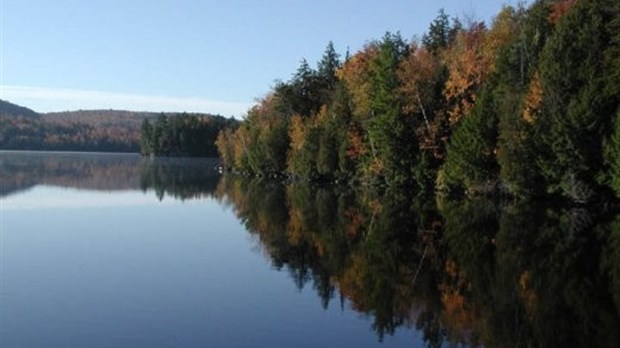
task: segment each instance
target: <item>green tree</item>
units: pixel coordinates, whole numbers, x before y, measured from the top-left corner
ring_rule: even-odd
[[[609,181],[609,185],[615,192],[617,197],[620,197],[620,109],[616,112],[613,130],[611,135],[604,145],[604,154],[606,163],[609,168],[608,173]]]
[[[498,166],[496,158],[497,124],[496,106],[491,86],[486,86],[481,92],[476,104],[471,113],[460,121],[451,137],[447,147],[447,156],[441,173],[438,177],[438,189],[447,190],[458,188],[464,189],[469,193],[493,191],[497,184]]]
[[[367,172],[379,179],[383,179],[387,185],[406,183],[412,183],[412,168],[418,153],[414,130],[414,125],[402,112],[401,102],[397,90],[400,84],[397,72],[400,61],[408,52],[408,47],[399,34],[386,33],[384,37],[378,46],[378,53],[371,63],[370,68],[370,103],[372,115],[367,126],[367,132],[371,150],[367,159]]]
[[[318,112],[320,106],[320,86],[317,72],[311,68],[306,60],[302,59],[298,68],[291,80],[287,83],[280,83],[276,86],[275,91],[276,95],[280,97],[276,99],[280,105],[278,109],[288,115],[298,114],[306,117],[310,117]]]
[[[320,129],[320,133],[318,141],[318,151],[316,159],[317,169],[318,174],[326,178],[334,177],[338,175],[339,163],[339,142],[341,134],[339,131],[339,125],[335,117],[330,117],[329,112],[325,107],[322,112],[327,113],[321,121]]]
[[[451,34],[450,20],[444,9],[442,8],[437,16],[430,25],[427,33],[422,38],[422,42],[425,48],[435,55],[439,53],[443,49],[448,46],[450,40]]]
[[[148,119],[145,118],[142,123],[141,127],[140,136],[140,153],[145,156],[151,155],[153,152],[153,128]]]
[[[166,153],[168,149],[168,119],[162,112],[157,118],[154,124],[153,129],[153,154],[157,156],[161,155]]]
[[[538,163],[547,184],[547,190],[552,193],[559,193],[576,201],[583,202],[590,200],[599,189],[596,178],[600,176],[600,171],[603,166],[602,140],[612,127],[613,116],[618,106],[618,96],[605,95],[606,71],[604,61],[606,49],[610,46],[611,36],[618,34],[609,32],[609,23],[619,15],[617,2],[610,0],[593,0],[591,1],[578,1],[559,21],[555,33],[548,41],[542,54],[540,68],[544,99],[542,107],[542,115],[534,124],[536,128],[540,155]]]
[[[327,46],[323,55],[321,59],[318,63],[317,76],[321,84],[322,88],[329,91],[333,90],[334,86],[337,81],[336,74],[337,69],[341,66],[338,53],[336,52],[332,41],[330,41]]]
[[[510,193],[517,196],[526,196],[540,194],[540,176],[532,165],[535,161],[535,152],[531,124],[539,106],[540,94],[540,80],[536,70],[538,57],[551,27],[548,18],[548,7],[539,2],[527,10],[521,6],[515,9],[506,6],[495,22],[492,31],[503,25],[511,35],[506,44],[499,49],[495,64],[497,83],[495,89],[498,117],[498,162],[500,166],[500,179],[504,188]]]
[[[613,11],[611,18],[606,26],[607,32],[611,34],[610,43],[604,53],[605,84],[604,94],[609,98],[617,105],[612,129],[608,137],[604,143],[604,159],[607,166],[605,176],[611,187],[615,192],[617,197],[620,197],[620,5],[616,2],[610,5],[609,11]]]

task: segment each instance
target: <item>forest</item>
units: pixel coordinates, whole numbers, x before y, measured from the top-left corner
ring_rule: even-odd
[[[149,156],[170,156],[201,157],[217,157],[218,153],[215,143],[216,138],[221,130],[234,128],[238,125],[238,121],[221,117],[202,117],[185,113],[169,117],[162,113],[157,118],[153,124],[146,117],[142,123],[140,130],[140,151],[142,155]]]
[[[396,190],[404,187],[415,192],[435,192],[472,195],[489,194],[519,197],[554,196],[580,203],[620,198],[620,2],[612,0],[538,0],[529,5],[505,6],[490,24],[450,17],[441,9],[421,39],[406,40],[398,33],[386,33],[381,39],[369,41],[361,50],[340,57],[331,41],[314,69],[304,59],[289,81],[278,81],[269,93],[251,108],[240,127],[223,130],[216,139],[222,165],[236,172],[261,176],[278,176],[310,181],[338,181]]]
[[[45,113],[38,113],[32,110],[0,99],[0,149],[5,150],[85,151],[106,152],[140,152],[140,133],[143,120],[150,120],[154,122],[161,116],[174,120],[178,118],[185,119],[189,117],[201,124],[204,131],[194,141],[202,143],[205,149],[200,153],[207,153],[211,156],[217,155],[213,144],[219,131],[225,126],[233,127],[236,121],[217,115],[205,114],[182,114],[126,111],[120,110],[85,110]]]

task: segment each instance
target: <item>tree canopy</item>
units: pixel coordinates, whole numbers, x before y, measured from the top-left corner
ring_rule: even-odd
[[[418,192],[434,191],[474,194],[505,194],[521,197],[558,195],[579,203],[620,196],[619,144],[620,86],[620,5],[614,0],[538,0],[529,5],[505,6],[490,24],[468,20],[466,25],[441,9],[421,41],[406,42],[398,33],[387,33],[379,40],[369,41],[360,51],[346,55],[346,61],[340,61],[333,43],[329,43],[315,70],[303,59],[298,70],[289,81],[277,83],[273,91],[248,113],[248,117],[238,130],[221,132],[217,145],[225,166],[239,171],[263,175],[286,175],[308,180],[342,180],[387,188],[405,186]]]

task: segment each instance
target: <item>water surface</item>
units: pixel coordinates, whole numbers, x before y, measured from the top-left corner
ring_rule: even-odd
[[[1,272],[0,347],[309,347],[538,346],[615,346],[620,340],[620,218],[612,208],[561,207],[537,204],[491,202],[484,200],[457,202],[435,199],[416,199],[398,194],[366,192],[344,188],[245,180],[217,174],[214,160],[164,159],[152,160],[130,155],[61,154],[2,152],[0,186]]]

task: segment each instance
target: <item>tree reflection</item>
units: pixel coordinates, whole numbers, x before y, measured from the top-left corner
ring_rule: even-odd
[[[219,175],[215,168],[217,161],[216,159],[192,159],[164,158],[148,159],[143,159],[139,162],[140,174],[139,178],[140,188],[145,192],[149,190],[154,190],[159,200],[161,200],[166,196],[181,200],[202,198],[212,196],[217,186]]]
[[[620,216],[600,207],[590,209],[529,203],[495,202],[488,200],[455,201],[410,199],[401,194],[367,192],[360,190],[295,183],[288,185],[262,181],[250,181],[232,177],[222,177],[215,193],[217,199],[231,207],[250,233],[256,235],[264,251],[278,269],[286,269],[299,289],[310,283],[326,308],[335,299],[345,299],[353,309],[368,316],[379,339],[392,334],[398,327],[413,327],[420,330],[428,346],[437,347],[445,345],[526,346],[612,346],[619,341],[620,311]]]
[[[140,157],[136,155],[102,154],[95,155],[87,153],[55,153],[33,152],[1,152],[0,157],[0,196],[6,196],[27,190],[37,185],[46,185],[82,189],[109,191],[139,189]]]
[[[0,157],[0,197],[18,193],[39,185],[43,185],[100,191],[153,190],[160,200],[167,196],[180,200],[212,196],[217,186],[219,174],[215,169],[218,159],[143,158],[137,155],[123,154],[55,153],[31,152],[3,152]]]
[[[400,191],[371,192],[356,188],[320,186],[298,183],[285,185],[277,182],[217,175],[213,160],[146,159],[135,156],[8,155],[3,153],[0,187],[3,196],[41,184],[104,190],[142,190],[155,193],[159,198],[188,199],[211,197],[228,206],[256,239],[275,268],[287,272],[297,288],[312,287],[325,307],[346,305],[368,317],[379,339],[403,327],[419,329],[428,347],[463,345],[494,347],[567,346],[616,346],[620,339],[620,214],[610,206],[590,207],[557,206],[548,202],[499,202],[483,199],[463,201],[408,197]]]

